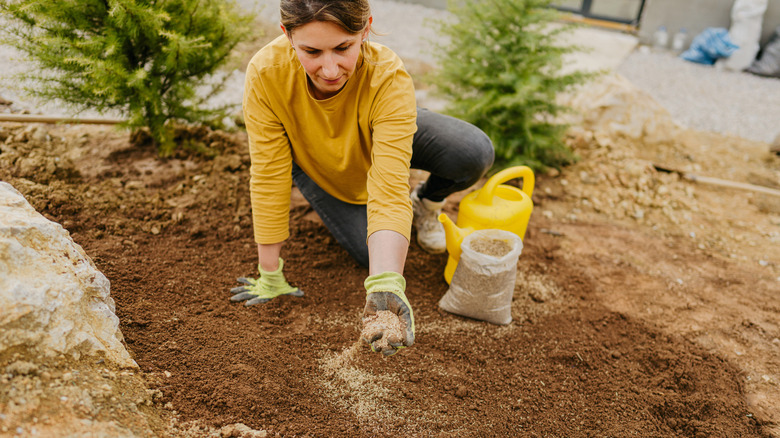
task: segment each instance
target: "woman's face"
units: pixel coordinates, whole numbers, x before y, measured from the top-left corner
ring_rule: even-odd
[[[368,34],[372,19],[370,17],[368,24],[363,32],[356,34],[350,34],[334,23],[318,21],[308,23],[289,33],[281,26],[293,46],[299,59],[311,81],[313,95],[318,99],[324,99],[334,96],[346,83],[355,71],[362,41]]]

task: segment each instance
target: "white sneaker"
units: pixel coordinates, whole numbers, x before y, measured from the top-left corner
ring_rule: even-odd
[[[427,252],[433,254],[443,253],[446,249],[446,239],[443,225],[439,222],[438,217],[441,213],[446,201],[435,202],[427,199],[419,199],[418,194],[420,186],[418,185],[410,195],[413,206],[413,223],[417,232],[417,240],[421,247]]]

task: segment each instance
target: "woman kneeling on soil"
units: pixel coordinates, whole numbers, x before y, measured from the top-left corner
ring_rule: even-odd
[[[284,33],[259,51],[248,65],[243,105],[252,164],[250,186],[254,232],[258,247],[260,279],[238,279],[247,286],[233,289],[232,301],[245,301],[248,306],[282,295],[303,296],[303,292],[287,283],[283,275],[282,244],[289,236],[289,213],[291,186],[293,181],[339,243],[362,265],[370,268],[365,284],[367,294],[363,318],[385,309],[397,314],[406,325],[405,338],[382,351],[386,356],[414,342],[414,318],[405,291],[404,266],[413,222],[419,243],[424,250],[437,254],[445,250],[444,231],[437,218],[448,195],[470,187],[482,177],[493,163],[493,146],[482,131],[463,121],[416,108],[413,83],[397,55],[384,46],[367,41],[372,21],[368,0],[281,0],[281,26]],[[431,172],[430,178],[410,192],[409,166]]]

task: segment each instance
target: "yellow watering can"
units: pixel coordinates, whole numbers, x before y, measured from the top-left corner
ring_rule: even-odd
[[[534,173],[528,166],[518,166],[502,170],[489,179],[482,188],[471,193],[464,197],[460,203],[456,226],[446,214],[442,213],[438,218],[444,226],[446,237],[446,246],[449,256],[444,272],[445,280],[450,283],[456,268],[461,252],[461,243],[466,236],[477,230],[486,229],[498,229],[513,232],[523,240],[533,206],[531,198],[534,186]],[[523,178],[523,190],[512,186],[501,184],[516,178]]]

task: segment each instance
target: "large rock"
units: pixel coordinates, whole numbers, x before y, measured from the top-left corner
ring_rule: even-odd
[[[100,356],[121,367],[138,367],[123,345],[114,303],[109,293],[109,281],[96,267],[80,246],[75,243],[63,227],[43,217],[8,183],[0,182],[0,353],[21,349],[43,357],[57,357],[61,355],[77,360],[81,355]]]

